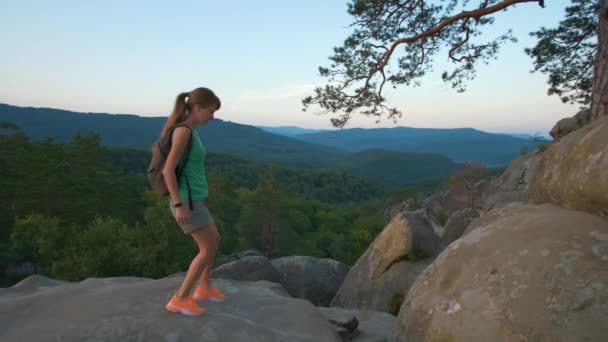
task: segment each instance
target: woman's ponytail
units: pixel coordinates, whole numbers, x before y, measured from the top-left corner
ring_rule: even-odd
[[[184,121],[187,115],[187,110],[188,110],[186,101],[190,95],[187,91],[179,94],[176,98],[173,110],[166,123],[161,133],[161,137],[165,137],[171,130],[174,126]]]

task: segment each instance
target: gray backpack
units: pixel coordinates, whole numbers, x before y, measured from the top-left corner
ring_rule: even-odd
[[[172,136],[176,128],[181,126],[186,127],[192,132],[190,127],[184,124],[178,124],[171,129],[171,132],[164,137],[159,138],[152,146],[152,158],[147,171],[147,175],[150,186],[155,192],[162,196],[168,196],[169,192],[162,172],[167,158],[172,145]],[[190,135],[188,146],[186,153],[186,157],[182,166],[178,165],[175,170],[176,177],[178,180],[184,170],[189,159],[189,155],[192,148],[192,136]],[[191,193],[187,175],[186,173],[185,180],[187,185],[190,208],[192,207]]]

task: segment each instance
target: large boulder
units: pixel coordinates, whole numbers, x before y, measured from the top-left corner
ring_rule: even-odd
[[[281,274],[265,256],[249,256],[224,264],[216,268],[211,273],[212,278],[220,278],[247,281],[256,281],[263,280],[277,283],[281,283],[283,281]]]
[[[444,246],[443,242],[433,229],[423,210],[413,212],[406,212],[394,218],[375,239],[367,250],[350,270],[330,305],[348,308],[364,308],[387,312],[395,312],[395,302],[400,303],[418,274],[429,264],[430,260],[420,260],[430,258],[440,253]]]
[[[479,216],[476,211],[470,208],[466,208],[455,212],[451,215],[448,220],[444,231],[442,235],[442,239],[446,245],[448,245],[457,239],[461,237],[464,232],[472,221]]]
[[[531,200],[537,203],[551,202],[565,207],[602,215],[608,215],[608,115],[594,121],[590,124],[552,143],[547,149],[530,184],[529,191]]]
[[[514,203],[495,210],[473,222],[462,237],[447,247],[417,279],[401,308],[393,337],[398,341],[506,341],[523,340],[546,341],[604,341],[608,333],[608,231],[608,221],[600,217],[547,204],[541,205]]]
[[[297,298],[307,299],[317,306],[328,306],[342,283],[349,269],[347,265],[332,259],[319,259],[307,256],[289,256],[271,260],[272,264],[282,276],[281,282],[290,295]]]
[[[291,298],[279,284],[267,282],[244,282],[220,279],[213,280],[214,284],[228,296],[224,303],[204,302],[205,314],[195,317],[188,317],[166,311],[164,305],[183,281],[183,277],[171,277],[157,280],[137,278],[123,278],[89,279],[82,282],[48,286],[48,281],[43,282],[45,289],[32,283],[18,284],[8,289],[0,289],[0,340],[4,342],[17,341],[217,341],[225,342],[258,341],[282,341],[337,342],[341,340],[328,320],[308,301]]]
[[[576,114],[572,117],[565,118],[558,121],[551,130],[550,133],[551,136],[556,139],[560,138],[586,125],[592,121],[591,113],[591,109],[583,109]]]
[[[510,203],[528,201],[528,190],[531,180],[537,169],[543,157],[543,152],[536,151],[529,154],[517,158],[511,161],[502,175],[490,181],[484,181],[476,184],[476,188],[480,189],[481,195],[477,205],[482,213],[483,213]]]

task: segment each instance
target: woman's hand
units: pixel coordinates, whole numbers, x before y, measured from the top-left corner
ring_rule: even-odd
[[[178,224],[185,224],[190,223],[191,219],[191,212],[189,208],[181,206],[176,208],[176,220]]]

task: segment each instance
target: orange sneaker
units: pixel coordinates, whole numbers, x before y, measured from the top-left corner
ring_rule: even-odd
[[[189,297],[180,300],[175,293],[166,307],[167,310],[175,313],[179,313],[190,316],[194,316],[201,315],[205,310],[197,304],[193,300],[192,296],[187,296]]]
[[[193,297],[194,300],[201,301],[206,300],[210,300],[214,302],[223,302],[225,299],[225,295],[221,293],[217,287],[213,286],[207,289],[200,285],[197,285],[194,292]]]

